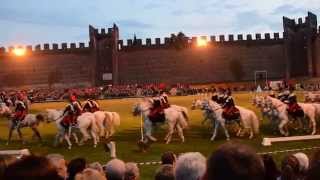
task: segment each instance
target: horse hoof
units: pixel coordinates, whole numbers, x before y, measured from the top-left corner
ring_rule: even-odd
[[[230,141],[230,138],[228,138],[225,140]]]
[[[92,147],[96,148],[98,146],[96,144]]]
[[[6,145],[7,147],[9,144],[9,142],[7,142]]]
[[[71,150],[72,148],[72,146],[70,146],[69,145],[68,150]]]

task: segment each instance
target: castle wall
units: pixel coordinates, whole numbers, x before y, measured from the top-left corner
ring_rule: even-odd
[[[260,70],[264,70],[268,71],[268,78],[273,79],[284,78],[285,74],[285,63],[283,42],[280,38],[276,40],[256,41],[228,42],[214,42],[206,47],[192,47],[180,50],[172,48],[160,48],[144,47],[129,49],[125,49],[119,52],[119,75],[120,83],[148,83],[152,82],[181,83],[196,83],[217,82],[247,80],[254,80],[254,71]],[[231,70],[231,63],[236,61],[240,62],[243,72],[243,77],[240,79],[234,75]]]
[[[320,75],[320,34],[319,34],[314,43],[315,43],[314,48],[315,48],[313,52],[314,52],[315,60],[315,66],[316,74],[315,74],[318,78]]]
[[[19,57],[15,56],[10,53],[7,53],[0,55],[0,65],[1,69],[0,74],[0,87],[15,86],[26,86],[30,85],[34,86],[38,85],[59,84],[65,87],[84,85],[92,85],[93,77],[93,65],[95,60],[92,56],[89,48],[85,48],[81,49],[76,49],[54,50],[40,51],[40,50],[29,52],[23,57]]]

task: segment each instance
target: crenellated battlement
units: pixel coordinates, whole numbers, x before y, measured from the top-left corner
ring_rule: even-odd
[[[89,44],[83,43],[85,42],[81,42],[79,43],[59,43],[61,44],[55,43],[50,44],[48,43],[35,45],[35,46],[30,45],[22,46],[17,46],[15,47],[11,46],[7,48],[3,47],[0,47],[0,55],[3,54],[10,54],[13,50],[15,48],[25,48],[28,54],[29,53],[54,53],[73,52],[86,52],[90,49]]]
[[[222,35],[214,36],[216,35],[209,36],[191,37],[187,37],[186,43],[186,47],[193,47],[197,42],[199,38],[207,41],[210,46],[210,44],[227,45],[239,45],[248,43],[253,44],[270,44],[281,43],[283,39],[278,32],[273,33],[267,33],[263,34],[257,33],[253,35],[251,34],[239,34],[235,35],[231,34],[227,35]],[[150,39],[152,38],[147,38],[143,40],[139,39],[132,40],[134,39],[120,40],[118,41],[118,45],[120,50],[136,49],[137,50],[141,48],[154,48],[152,49],[161,48],[169,48],[173,46],[169,37],[159,38]]]

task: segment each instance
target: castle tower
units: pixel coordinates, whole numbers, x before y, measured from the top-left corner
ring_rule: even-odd
[[[89,43],[96,60],[95,63],[95,85],[101,85],[107,83],[118,84],[118,56],[117,52],[118,50],[117,43],[119,39],[119,31],[118,27],[114,24],[112,28],[108,28],[107,33],[105,29],[101,29],[101,33],[95,28],[90,25],[89,28],[89,33],[90,41]]]
[[[290,19],[286,17],[283,17],[284,35],[284,49],[286,61],[286,78],[288,79],[294,77],[314,77],[317,73],[316,65],[315,48],[315,42],[317,34],[317,18],[315,14],[308,12],[308,16],[306,17],[304,23],[302,18],[298,18],[298,24],[294,19]]]

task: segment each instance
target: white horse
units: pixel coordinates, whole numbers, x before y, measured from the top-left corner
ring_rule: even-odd
[[[12,117],[9,117],[9,132],[7,144],[9,144],[11,140],[12,134],[14,130],[17,130],[17,132],[22,143],[25,143],[21,132],[21,128],[30,127],[34,134],[33,135],[37,136],[40,142],[42,142],[42,139],[38,129],[40,122],[44,121],[44,117],[40,114],[27,114],[24,119],[20,122],[18,124],[13,122]]]
[[[119,126],[120,124],[120,115],[116,112],[98,111],[97,111],[93,113],[95,117],[96,121],[96,124],[99,132],[99,136],[102,137],[108,138],[112,136],[113,135],[115,131],[115,127]]]
[[[268,96],[267,95],[266,100],[270,102],[272,106],[272,108],[274,108],[279,112],[279,116],[278,116],[280,120],[279,126],[279,130],[281,134],[285,136],[289,136],[289,130],[285,131],[284,128],[289,122],[289,116],[287,110],[288,105],[284,103],[278,99]],[[299,103],[298,104],[302,109],[304,112],[304,116],[308,118],[309,122],[309,127],[313,129],[312,130],[311,135],[314,135],[316,132],[316,119],[315,121],[317,111],[316,107],[313,104]]]
[[[226,137],[226,140],[230,140],[230,136],[226,127],[225,120],[222,116],[222,112],[219,111],[223,109],[220,107],[218,108],[213,110],[211,106],[210,108],[208,100],[201,100],[197,99],[199,100],[194,100],[192,103],[192,105],[191,110],[200,109],[203,111],[204,120],[202,122],[203,125],[207,120],[210,120],[213,128],[212,137],[209,139],[213,142],[217,134],[217,130],[220,125],[223,129]]]
[[[262,117],[264,117],[270,121],[271,126],[272,130],[277,131],[278,131],[278,126],[280,122],[278,116],[279,116],[279,112],[274,108],[271,108],[263,96],[255,96],[253,99],[253,100],[252,104],[259,109],[262,115]]]
[[[12,114],[12,110],[7,106],[6,105],[5,103],[0,103],[0,116],[4,116],[11,115]]]
[[[98,129],[96,122],[95,115],[91,113],[86,112],[77,117],[77,127],[80,131],[83,136],[80,142],[80,144],[82,144],[92,137],[93,141],[94,147],[96,147],[98,142],[99,142]],[[72,145],[71,141],[70,140],[70,134],[73,134],[77,143],[77,139],[78,139],[72,130],[71,126],[68,131],[61,125],[61,121],[63,120],[63,111],[60,111],[52,109],[47,109],[48,122],[50,122],[55,121],[58,130],[55,141],[55,145],[60,141],[61,143],[61,138],[64,137],[68,144],[68,148],[71,149]]]
[[[259,133],[259,125],[260,123],[258,118],[254,112],[253,111],[240,106],[236,106],[236,108],[238,108],[240,112],[240,127],[237,133],[237,137],[241,135],[243,131],[249,130],[249,139],[252,139],[254,135]],[[203,100],[204,106],[208,106],[215,115],[217,121],[221,121],[219,123],[222,127],[225,126],[226,122],[222,115],[223,111],[223,108],[217,103],[211,100],[205,100],[204,102]],[[211,139],[212,141],[215,139],[217,132],[219,126],[216,126],[214,130],[213,135]]]
[[[171,107],[164,109],[165,118],[168,125],[168,132],[164,139],[166,141],[166,145],[170,143],[175,129],[177,129],[179,137],[180,137],[182,142],[184,142],[185,138],[183,133],[183,129],[185,129],[188,125],[186,116],[188,116],[183,112],[185,111],[179,111],[175,108]],[[147,138],[144,140],[148,141],[148,139],[154,141],[157,139],[152,136],[152,123],[149,118],[148,116],[150,112],[150,108],[152,107],[152,103],[149,100],[145,99],[134,105],[133,110],[133,115],[136,116],[140,114],[141,114],[144,122],[143,124],[144,126],[144,134]]]

